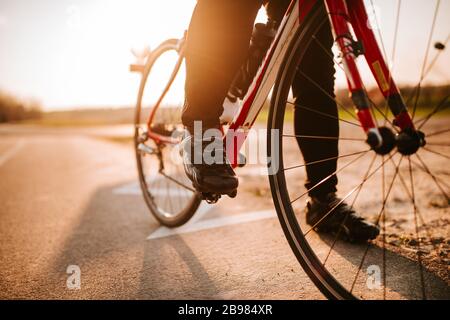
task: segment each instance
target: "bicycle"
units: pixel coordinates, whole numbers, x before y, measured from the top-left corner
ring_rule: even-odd
[[[432,294],[426,284],[433,276],[425,256],[421,250],[428,245],[423,239],[425,232],[428,236],[440,226],[428,226],[423,215],[425,197],[421,181],[426,181],[436,190],[428,193],[439,203],[428,212],[446,217],[449,201],[445,162],[449,157],[443,150],[449,146],[442,137],[448,137],[448,123],[440,121],[440,128],[434,129],[433,119],[448,108],[449,91],[445,90],[443,98],[435,102],[426,115],[416,118],[419,113],[418,105],[423,83],[447,45],[448,35],[445,41],[432,43],[439,3],[435,7],[431,30],[427,39],[425,56],[418,83],[407,95],[400,91],[394,80],[392,69],[388,67],[386,50],[380,30],[378,35],[369,24],[368,10],[362,0],[293,0],[238,112],[225,130],[224,139],[235,139],[226,132],[234,132],[245,137],[254,124],[271,89],[273,89],[268,117],[267,155],[268,159],[278,159],[279,171],[269,176],[271,192],[281,226],[291,248],[303,268],[314,283],[327,298],[340,299],[395,297],[404,291],[395,287],[394,279],[387,279],[387,258],[397,258],[397,268],[405,268],[408,283],[413,278],[418,287],[416,298],[429,298]],[[383,231],[377,240],[364,246],[345,247],[339,240],[339,235],[327,236],[314,233],[315,226],[306,225],[297,201],[307,196],[309,189],[299,193],[299,173],[292,173],[306,164],[292,164],[294,139],[333,139],[332,137],[300,136],[293,134],[289,126],[291,107],[296,106],[315,113],[314,106],[300,106],[291,101],[290,89],[293,78],[307,48],[317,40],[315,34],[325,20],[330,19],[337,49],[333,60],[337,69],[345,74],[351,99],[344,103],[331,96],[341,109],[336,119],[341,125],[361,128],[359,137],[352,131],[342,129],[349,137],[339,137],[339,143],[349,143],[348,153],[338,155],[338,161],[348,161],[334,173],[343,175],[346,169],[355,168],[361,180],[345,194],[342,201],[349,200],[353,208],[362,192],[369,192],[370,200],[380,205],[373,218]],[[169,39],[148,54],[144,63],[131,66],[131,70],[142,74],[135,116],[135,147],[140,184],[146,204],[159,222],[168,227],[180,226],[189,220],[200,205],[202,198],[191,186],[190,181],[185,177],[181,163],[174,163],[171,154],[176,151],[183,129],[179,113],[184,99],[176,99],[176,94],[171,96],[172,91],[182,92],[184,80],[182,71],[186,36],[180,39]],[[387,213],[405,215],[404,208],[396,209],[391,202],[410,204],[405,230],[415,235],[415,250],[412,254],[400,252],[391,244],[389,230],[395,228],[388,224],[397,221]],[[368,289],[360,270],[377,256],[383,267],[373,269],[380,274],[380,290],[375,293]],[[376,86],[383,99],[377,106],[365,85],[370,81],[369,74],[374,77]],[[237,146],[229,157],[234,166],[238,166],[239,150],[245,139],[237,139]],[[398,33],[401,1],[398,1],[393,44],[393,59]],[[370,70],[367,74],[360,72],[359,56],[364,57]],[[352,282],[345,284],[343,274],[352,271],[355,275]],[[381,191],[376,188],[375,174],[380,176]],[[433,46],[436,52],[432,62],[428,61]],[[393,185],[400,185],[402,192],[393,192]],[[441,290],[448,290],[449,282],[447,277]],[[275,139],[269,133],[276,129],[280,134]],[[448,251],[438,258],[448,262]],[[433,250],[439,250],[440,243],[433,243]],[[356,114],[349,110],[349,103],[355,107]],[[353,150],[357,144],[363,148],[358,151]],[[339,265],[343,270],[336,270],[332,265]],[[349,180],[353,180],[354,173],[350,173]],[[318,163],[334,159],[321,159]],[[394,168],[390,176],[389,168]]]

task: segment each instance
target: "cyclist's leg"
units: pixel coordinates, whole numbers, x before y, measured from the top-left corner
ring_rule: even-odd
[[[184,125],[191,130],[194,121],[202,121],[203,129],[219,127],[219,118],[223,111],[222,105],[233,78],[246,57],[255,19],[258,11],[262,4],[262,0],[199,0],[193,14],[188,33],[186,57],[186,101],[182,117]]]
[[[234,198],[238,185],[238,180],[231,166],[227,162],[227,158],[223,145],[222,139],[214,139],[215,147],[213,163],[209,164],[203,163],[205,149],[210,146],[211,142],[194,136],[194,121],[201,121],[203,130],[219,127],[220,122],[219,118],[223,111],[223,103],[232,81],[239,68],[243,63],[247,54],[254,21],[263,0],[199,0],[192,18],[188,33],[186,55],[186,70],[187,74],[185,88],[186,94],[186,100],[182,116],[183,123],[191,134],[186,136],[181,145],[185,171],[188,177],[193,183],[194,188],[201,192],[208,201],[217,201],[217,195],[226,194]],[[196,159],[203,159],[198,163],[194,163]]]
[[[329,20],[324,15],[324,23],[316,35],[317,41],[313,40],[303,59],[298,72],[292,86],[296,107],[294,113],[294,123],[296,135],[330,137],[330,139],[318,139],[298,138],[297,140],[305,160],[308,180],[305,185],[308,190],[320,182],[318,186],[309,192],[311,199],[307,204],[306,219],[308,224],[317,226],[321,231],[338,233],[342,230],[340,234],[348,239],[362,241],[376,238],[379,233],[379,228],[357,215],[352,207],[341,201],[336,195],[337,178],[335,174],[337,164],[339,127],[337,106],[334,97],[334,77],[335,73],[332,49],[333,41]],[[329,116],[329,117],[307,110],[301,106],[313,109]],[[331,160],[310,165],[307,164],[324,159]],[[323,180],[330,176],[331,178]]]
[[[310,189],[330,175],[331,177],[309,192],[311,198],[307,205],[306,222],[310,225],[315,225],[322,231],[339,233],[340,229],[344,230],[341,235],[349,239],[363,241],[375,238],[379,233],[379,228],[359,217],[351,207],[341,201],[336,195],[337,178],[334,173],[337,167],[338,145],[338,139],[333,139],[339,137],[339,128],[337,106],[334,100],[334,80],[335,71],[332,51],[333,39],[328,18],[324,16],[324,23],[316,35],[320,45],[314,40],[306,52],[292,85],[293,93],[296,106],[294,112],[294,127],[296,135],[331,137],[332,139],[316,139],[298,138],[297,141],[302,152],[306,165],[307,177],[306,188]],[[286,9],[281,2],[271,0],[268,7],[268,13],[272,19],[279,20]],[[316,112],[309,111],[298,106],[303,106],[313,109],[330,116],[329,118]],[[312,162],[329,158],[333,160],[309,165]]]
[[[265,6],[268,17],[272,20],[277,22],[278,24],[282,22],[281,21],[291,1],[292,0],[268,0]]]
[[[337,106],[334,100],[334,77],[335,73],[332,50],[333,39],[328,18],[315,37],[321,42],[321,47],[317,41],[313,41],[305,56],[293,83],[293,93],[297,107],[294,112],[295,134],[307,136],[339,137],[339,128]],[[316,139],[298,138],[297,140],[305,160],[308,179],[305,186],[309,189],[336,171],[338,151],[338,139]],[[334,174],[332,177],[310,192],[311,196],[323,195],[329,193],[336,192],[337,178]],[[334,160],[308,165],[308,163],[329,158],[335,158]],[[303,106],[331,116],[327,117],[298,106]]]
[[[300,105],[337,117],[337,105],[329,96],[334,97],[334,76],[335,72],[331,48],[333,44],[333,39],[328,18],[325,23],[316,36],[321,43],[323,48],[314,42],[306,53],[299,70],[304,73],[319,85],[314,84],[298,72],[293,84],[293,92],[296,104]],[[338,137],[339,133],[338,121],[328,117],[296,107],[294,113],[295,135],[321,136]],[[323,159],[337,157],[338,153],[337,140],[297,139],[306,164]],[[306,166],[308,180],[305,186],[309,189],[336,170],[337,160]],[[271,19],[280,22],[290,2],[289,0],[271,0],[267,6],[267,13]],[[334,176],[310,192],[311,196],[327,194],[336,191],[337,178]]]

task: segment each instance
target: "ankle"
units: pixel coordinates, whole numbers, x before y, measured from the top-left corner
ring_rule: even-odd
[[[331,199],[335,199],[336,197],[336,193],[334,192],[330,192],[328,193],[322,193],[314,194],[310,195],[310,197],[313,201],[318,202],[329,202]]]

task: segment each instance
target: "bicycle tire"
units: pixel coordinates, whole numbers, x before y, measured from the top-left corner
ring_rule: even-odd
[[[314,110],[312,106],[299,106],[291,100],[290,89],[304,55],[315,40],[321,45],[315,34],[327,17],[324,4],[318,2],[302,23],[281,65],[272,96],[268,119],[267,151],[269,159],[278,159],[279,163],[277,172],[269,177],[272,196],[280,223],[287,240],[297,259],[309,277],[322,293],[329,299],[372,299],[382,297],[386,300],[389,289],[389,297],[397,298],[401,292],[414,299],[426,299],[433,297],[440,299],[449,299],[449,285],[444,274],[445,260],[440,258],[439,247],[432,244],[433,234],[445,236],[445,226],[427,226],[420,213],[419,208],[426,208],[426,202],[431,203],[430,196],[441,204],[434,211],[434,219],[439,219],[446,214],[449,202],[448,186],[445,182],[445,170],[438,171],[433,167],[428,167],[421,157],[422,153],[425,160],[430,159],[430,163],[445,166],[443,159],[448,157],[445,152],[431,151],[426,147],[417,151],[417,162],[409,155],[402,154],[400,150],[394,150],[387,155],[377,154],[370,149],[365,141],[365,137],[339,137],[339,143],[344,142],[351,143],[351,146],[341,145],[345,150],[355,150],[359,148],[366,151],[338,155],[337,159],[349,156],[355,157],[333,173],[336,174],[365,155],[373,154],[372,162],[365,158],[367,166],[364,170],[350,170],[349,177],[356,175],[361,183],[347,193],[342,201],[353,195],[353,206],[364,184],[374,186],[377,181],[366,182],[377,172],[381,180],[381,191],[366,187],[371,203],[361,204],[368,218],[376,203],[376,215],[370,216],[382,229],[380,236],[364,245],[349,247],[341,242],[337,242],[339,234],[331,236],[318,232],[312,232],[320,221],[313,226],[309,226],[301,217],[298,200],[305,196],[310,189],[298,196],[297,189],[291,189],[292,185],[297,188],[299,176],[290,170],[306,165],[284,165],[292,160],[288,153],[283,154],[283,143],[288,139],[335,138],[322,136],[300,136],[284,134],[283,130],[289,131],[285,117],[288,105],[299,107],[323,116],[327,115]],[[392,245],[386,239],[391,236],[386,231],[395,228],[386,225],[387,202],[397,178],[398,185],[403,188],[391,202],[397,205],[397,209],[393,206],[388,208],[392,217],[394,211],[408,218],[408,224],[400,235],[408,231],[416,241],[417,254],[399,246]],[[415,122],[420,130],[431,117],[440,111],[445,110],[449,96],[444,94],[442,99],[437,99],[434,105],[428,106],[430,114]],[[430,259],[425,266],[421,257],[421,234],[425,232],[428,243],[437,257],[432,268],[428,269]],[[399,129],[388,118],[386,105],[381,109],[370,99],[373,114],[377,112],[393,132]],[[369,270],[373,266],[379,268],[380,278],[379,290],[372,290],[368,284]],[[431,125],[429,137],[449,133],[439,121]],[[434,45],[435,50],[439,50],[428,68],[421,67],[428,72],[446,46],[448,39],[441,45]],[[416,94],[413,112],[413,120],[420,91],[420,81],[407,100],[413,102],[412,96]],[[388,254],[395,258],[393,276],[386,274]],[[357,122],[353,122],[339,116],[334,117],[340,124],[361,126]],[[421,195],[413,189],[419,189],[414,175],[427,177],[421,186]],[[390,183],[386,179],[385,167],[391,163],[395,169],[391,174]],[[348,112],[343,104],[330,95],[336,104],[356,120],[355,115]],[[441,141],[429,145],[447,147],[441,136]],[[276,140],[271,134],[273,129],[281,131]],[[409,176],[409,183],[405,182],[401,176],[401,171]],[[432,193],[426,181],[433,183],[436,192]],[[365,262],[368,268],[366,277],[361,272]],[[363,134],[362,130],[348,130],[347,132]],[[381,163],[375,170],[373,165],[377,159]],[[320,89],[320,85],[305,77],[305,78]],[[443,157],[431,159],[429,152],[434,152],[435,157]],[[329,161],[336,158],[327,158],[316,162]],[[434,17],[436,18],[439,6],[437,4]],[[346,272],[353,270],[354,278]],[[400,168],[403,159],[408,163]],[[378,201],[377,195],[371,193],[378,193],[382,198]],[[443,230],[433,229],[430,236],[430,228],[439,228]],[[335,67],[339,66],[339,62],[335,59]],[[374,264],[375,259],[379,259],[380,263]],[[342,189],[347,189],[348,185],[342,185]],[[423,228],[418,230],[419,222]],[[365,177],[361,173],[367,170]],[[428,46],[433,45],[429,40]],[[403,197],[406,201],[400,202]]]
[[[290,202],[287,188],[282,166],[282,151],[281,148],[278,157],[280,166],[276,174],[269,175],[270,184],[272,196],[279,220],[286,238],[292,250],[303,269],[319,290],[329,299],[356,299],[353,295],[348,293],[346,289],[325,269],[305,239],[298,223],[297,223],[293,209],[285,204]],[[318,27],[321,22],[320,17],[324,15],[324,7],[317,5],[312,10],[295,36],[295,40],[292,44],[282,64],[275,84],[270,107],[268,119],[267,151],[269,159],[274,159],[272,153],[273,144],[278,143],[281,147],[281,134],[278,141],[273,141],[271,135],[271,130],[280,128],[283,124],[284,120],[282,116],[284,113],[279,111],[284,102],[280,102],[289,92],[291,83],[301,59],[312,38],[312,34]]]
[[[168,39],[160,44],[155,50],[153,50],[147,59],[143,69],[135,112],[134,123],[134,144],[137,167],[140,187],[142,191],[145,202],[152,215],[163,225],[170,228],[181,226],[191,219],[197,210],[201,203],[201,199],[197,193],[194,192],[190,200],[180,212],[173,216],[169,216],[158,206],[153,197],[146,180],[146,176],[144,171],[142,157],[138,149],[139,141],[141,132],[140,129],[143,96],[145,92],[147,80],[155,64],[162,55],[170,51],[178,51],[179,39]]]

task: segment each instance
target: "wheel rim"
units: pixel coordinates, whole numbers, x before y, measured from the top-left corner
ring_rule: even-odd
[[[138,104],[138,111],[136,116],[135,143],[141,186],[146,202],[152,212],[159,221],[169,226],[177,226],[187,221],[201,202],[192,187],[184,172],[182,163],[177,144],[164,143],[147,137],[147,122],[151,110],[155,105],[162,93],[177,63],[179,55],[175,41],[173,42],[162,46],[155,51],[148,62],[141,86],[140,98]],[[164,136],[180,140],[183,129],[181,122],[181,110],[183,106],[183,96],[184,66],[181,66],[180,70],[154,115],[151,125],[153,131]]]
[[[436,119],[436,115],[442,114],[448,111],[449,82],[443,82],[443,95],[427,108],[421,106],[423,100],[422,95],[431,89],[423,85],[449,51],[437,50],[432,59],[432,49],[439,19],[445,19],[439,0],[431,13],[430,32],[426,37],[424,61],[420,68],[418,82],[413,88],[402,91],[409,105],[417,128],[426,132],[427,145],[411,156],[400,155],[396,150],[384,156],[376,155],[365,142],[365,137],[351,109],[350,103],[343,98],[343,92],[337,92],[337,98],[329,97],[338,103],[340,111],[335,120],[340,122],[340,130],[338,166],[334,173],[339,175],[339,196],[364,217],[378,224],[381,229],[381,235],[367,245],[350,245],[340,240],[338,235],[329,236],[315,232],[314,227],[306,224],[303,210],[308,191],[300,182],[305,180],[304,163],[298,163],[302,156],[297,145],[297,139],[333,139],[322,135],[296,135],[292,128],[287,126],[286,121],[292,123],[292,106],[329,118],[329,114],[321,114],[312,106],[302,105],[292,99],[292,94],[286,91],[275,96],[269,127],[280,130],[280,169],[277,174],[271,177],[271,185],[277,210],[285,232],[298,258],[315,282],[328,297],[341,298],[387,299],[392,298],[426,299],[431,298],[449,298],[449,280],[445,270],[448,262],[449,206],[449,187],[444,178],[450,174],[445,165],[450,155],[448,118]],[[385,103],[377,103],[372,95],[373,108],[379,126],[386,126],[396,131]],[[392,58],[399,54],[397,31],[402,28],[401,19],[402,4],[399,0],[394,6]],[[297,47],[319,41],[311,29],[302,36],[312,40],[298,39]],[[292,81],[294,75],[286,73],[279,78],[280,83]],[[373,10],[375,22],[377,1],[369,1],[368,11]],[[321,23],[317,17],[310,24],[310,28],[317,28]],[[315,165],[334,159],[324,158],[308,164]],[[334,55],[335,67],[339,71],[338,58]],[[386,50],[383,40],[379,40],[386,56]],[[378,27],[379,38],[383,39],[382,31]],[[446,45],[448,41],[447,35],[441,42]],[[395,80],[396,74],[395,69],[390,69]],[[326,176],[325,182],[332,177]]]

